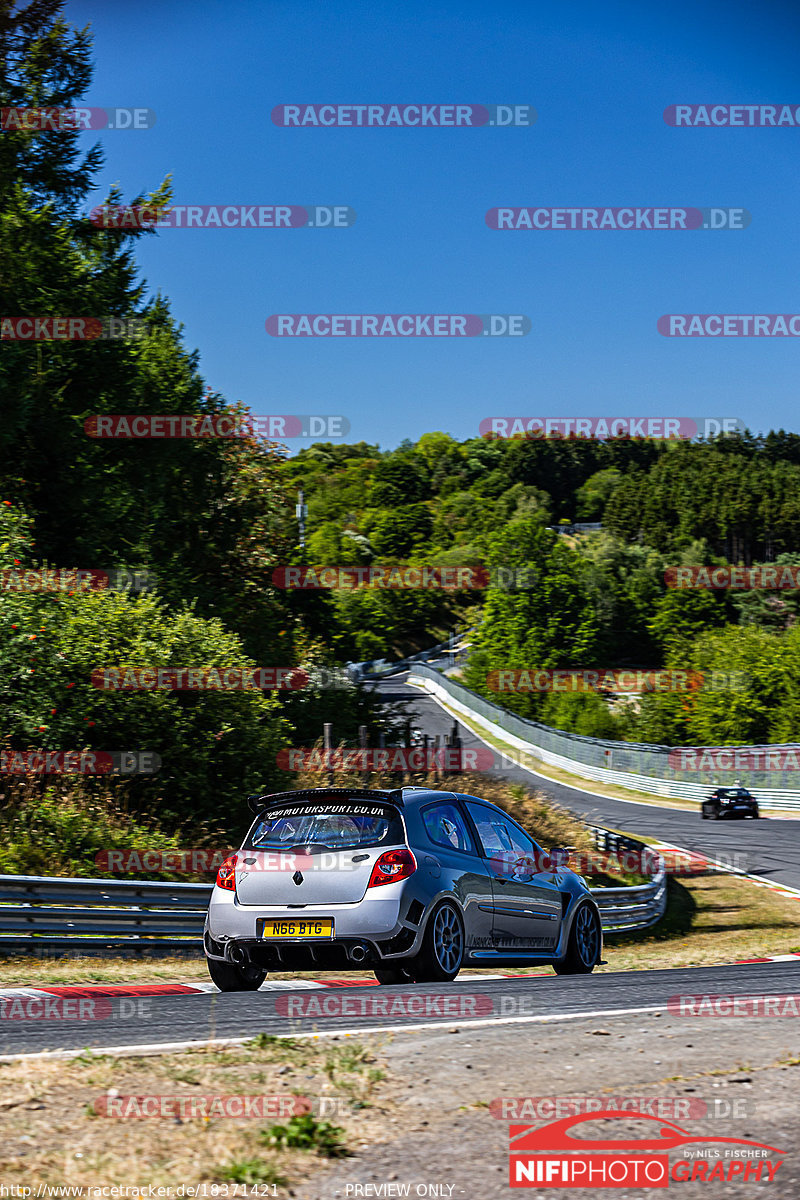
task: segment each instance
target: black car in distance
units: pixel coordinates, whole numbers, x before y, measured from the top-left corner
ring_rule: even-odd
[[[747,789],[739,787],[732,788],[717,788],[706,798],[701,802],[701,818],[705,820],[711,818],[717,820],[727,817],[746,817],[759,818],[760,814],[757,800]]]

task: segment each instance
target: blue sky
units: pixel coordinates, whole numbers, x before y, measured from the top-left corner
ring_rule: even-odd
[[[107,157],[93,204],[116,182],[127,200],[172,174],[176,204],[347,204],[358,216],[348,229],[179,229],[139,240],[138,259],[150,289],[166,294],[211,387],[261,413],[343,413],[352,425],[347,440],[377,442],[386,448],[435,428],[468,438],[486,416],[735,416],[755,430],[800,428],[795,410],[800,338],[663,338],[655,328],[662,313],[799,313],[797,176],[800,128],[669,128],[661,114],[670,103],[800,103],[797,54],[800,8],[787,0],[672,3],[584,2],[404,3],[141,0],[131,5],[74,1],[64,9],[72,24],[92,26],[97,71],[86,104],[151,107],[158,120],[150,131],[86,133],[87,145],[100,138]],[[279,129],[269,117],[277,103],[529,103],[539,116],[531,128]],[[468,339],[273,338],[263,328],[270,313],[525,313],[533,324],[526,337]],[[494,206],[735,206],[751,212],[751,226],[741,231],[492,231],[483,214]]]

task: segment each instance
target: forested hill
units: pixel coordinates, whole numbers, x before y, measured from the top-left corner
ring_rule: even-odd
[[[794,740],[798,670],[797,592],[669,589],[664,578],[669,566],[800,562],[800,436],[779,432],[760,439],[739,434],[709,442],[489,440],[478,438],[459,443],[445,433],[431,432],[390,452],[368,444],[312,446],[281,466],[281,475],[304,490],[308,508],[307,562],[320,565],[407,562],[418,564],[486,563],[497,580],[500,568],[533,568],[535,586],[511,590],[498,586],[456,594],[439,591],[376,589],[297,594],[297,603],[322,613],[340,653],[364,659],[390,651],[398,655],[434,642],[458,624],[478,624],[466,677],[469,685],[523,714],[587,734],[677,743]],[[611,706],[594,695],[495,694],[487,689],[487,677],[494,669],[634,666],[744,672],[750,682],[736,692],[700,690],[687,695],[647,695],[641,704]],[[603,532],[575,538],[552,533],[551,527],[574,522],[602,522]]]

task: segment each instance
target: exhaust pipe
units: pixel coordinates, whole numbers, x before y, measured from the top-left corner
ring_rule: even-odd
[[[349,957],[352,962],[357,963],[363,963],[370,955],[369,948],[363,944],[357,944],[349,948]]]
[[[229,956],[231,961],[238,967],[244,967],[249,965],[249,956],[245,950],[239,946],[234,946],[230,949]]]

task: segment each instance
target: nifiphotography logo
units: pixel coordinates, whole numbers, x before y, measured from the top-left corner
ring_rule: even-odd
[[[598,1113],[578,1113],[539,1127],[512,1123],[509,1128],[510,1144],[509,1183],[511,1187],[665,1188],[674,1183],[771,1182],[782,1165],[784,1152],[774,1147],[747,1139],[694,1134],[663,1118],[620,1110],[603,1110],[603,1121],[645,1122],[641,1137],[595,1138],[572,1133],[580,1124],[598,1122]],[[679,1151],[671,1163],[668,1151]]]

